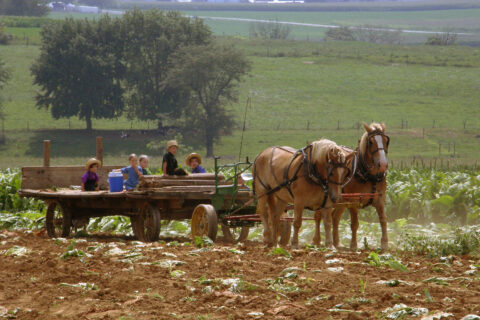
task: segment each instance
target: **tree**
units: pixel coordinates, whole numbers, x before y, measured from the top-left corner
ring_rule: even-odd
[[[42,0],[0,0],[0,15],[28,16],[42,16],[46,15],[49,11],[49,9],[46,4],[46,1]]]
[[[125,69],[122,63],[122,44],[118,39],[119,21],[112,19],[108,16],[104,16],[98,21],[67,19],[61,23],[49,25],[42,30],[42,43],[40,55],[31,68],[35,83],[41,88],[36,97],[37,107],[50,109],[52,115],[55,119],[75,116],[85,120],[87,130],[92,130],[92,118],[114,118],[119,116],[124,109],[122,81]]]
[[[8,70],[4,61],[0,59],[0,92],[4,87],[6,83],[7,83],[11,76],[9,70]],[[1,95],[0,96],[0,119],[4,119],[5,116],[3,112],[3,104],[2,106],[3,99]]]
[[[156,9],[145,11],[135,9],[126,13],[122,19],[122,39],[125,45],[125,60],[127,64],[126,84],[128,88],[126,99],[128,106],[129,116],[144,120],[156,120],[160,130],[163,125],[163,120],[179,116],[187,98],[181,88],[174,86],[166,80],[172,66],[169,62],[170,55],[183,46],[207,44],[211,41],[211,33],[201,20],[184,17],[177,12],[164,12]]]
[[[198,46],[186,47],[176,53],[171,60],[174,67],[168,80],[173,84],[184,87],[189,93],[189,108],[183,109],[189,126],[200,129],[203,133],[208,157],[213,157],[213,143],[223,134],[231,133],[232,127],[234,123],[232,115],[226,107],[229,102],[237,101],[238,95],[237,86],[241,79],[250,69],[250,63],[241,52],[232,47],[221,46],[213,44]]]

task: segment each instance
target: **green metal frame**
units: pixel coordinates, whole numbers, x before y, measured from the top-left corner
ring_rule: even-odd
[[[229,215],[236,210],[235,215],[250,214],[256,214],[256,198],[253,203],[247,206],[239,205],[236,201],[239,189],[237,176],[249,169],[252,166],[247,157],[245,162],[238,162],[230,164],[220,165],[218,164],[219,157],[215,157],[214,161],[215,167],[215,193],[212,198],[212,203],[219,217],[220,221],[226,224],[225,217]],[[231,185],[219,185],[219,179],[220,169],[233,168],[234,174],[231,179],[233,180]],[[254,226],[255,222],[249,221],[235,220],[228,223],[231,226]]]

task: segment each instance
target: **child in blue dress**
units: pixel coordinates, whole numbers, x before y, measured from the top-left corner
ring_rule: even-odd
[[[124,184],[126,191],[130,191],[134,190],[137,186],[139,181],[139,178],[142,174],[142,169],[138,164],[138,159],[136,155],[137,154],[131,154],[128,159],[130,164],[130,166],[125,167],[119,170],[120,172],[124,174],[128,174],[128,176],[127,180],[124,180]]]
[[[193,174],[202,173],[206,173],[205,169],[200,165],[202,161],[202,160],[201,156],[197,153],[191,153],[186,159],[186,164],[192,168],[191,173]]]

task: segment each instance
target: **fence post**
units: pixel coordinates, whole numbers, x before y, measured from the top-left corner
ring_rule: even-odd
[[[456,153],[456,145],[454,141],[453,143],[453,157],[455,157]]]
[[[435,128],[435,120],[433,120],[432,127],[433,128]]]
[[[422,131],[422,138],[425,139],[425,128],[423,128]]]
[[[337,120],[337,130],[340,130],[340,120]]]
[[[103,137],[99,136],[97,136],[96,139],[96,159],[100,161],[103,165]]]
[[[49,167],[50,165],[50,140],[44,140],[43,143],[43,154],[44,158],[43,165],[45,167]]]
[[[439,150],[438,148],[439,152],[439,156],[441,156],[441,143],[439,143]]]
[[[29,131],[29,121],[27,121],[27,131]]]
[[[466,126],[467,120],[463,120],[463,129],[466,129]]]

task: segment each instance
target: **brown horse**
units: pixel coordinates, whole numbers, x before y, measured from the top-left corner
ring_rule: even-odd
[[[356,151],[344,149],[348,152],[347,159],[347,166],[354,168],[353,178],[344,186],[343,193],[378,193],[378,197],[371,199],[365,199],[360,204],[362,209],[368,206],[374,206],[378,214],[382,231],[381,244],[381,249],[388,250],[387,221],[385,212],[386,182],[386,174],[388,162],[387,157],[389,141],[389,137],[385,133],[385,124],[373,123],[369,126],[364,123],[363,125],[366,131],[360,140]],[[325,237],[326,247],[332,247],[331,226],[331,218],[333,221],[333,245],[339,249],[339,237],[338,232],[339,222],[346,207],[340,207],[332,209],[323,209],[315,212],[316,229],[313,244],[320,245],[320,220],[324,218]],[[359,224],[358,219],[358,208],[354,207],[350,207],[351,225],[352,236],[350,246],[351,249],[357,249],[357,232]]]
[[[341,186],[345,183],[349,170],[346,166],[345,152],[331,140],[322,139],[314,142],[303,149],[295,150],[289,147],[271,147],[258,154],[253,167],[254,178],[253,187],[258,199],[257,206],[257,212],[260,216],[264,225],[264,242],[269,246],[276,246],[278,241],[278,234],[280,218],[289,203],[294,203],[294,236],[292,240],[292,246],[298,246],[298,235],[302,220],[302,215],[304,208],[311,208],[315,210],[321,208],[330,208],[341,196]]]

